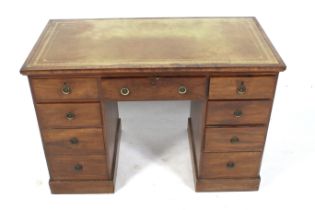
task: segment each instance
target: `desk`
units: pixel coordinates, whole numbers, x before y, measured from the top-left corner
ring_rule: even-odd
[[[114,192],[115,178],[119,146],[120,122],[117,101],[172,100],[190,100],[191,104],[188,131],[196,191],[217,191],[258,190],[260,181],[259,171],[279,72],[285,70],[285,65],[255,18],[247,17],[241,18],[167,18],[143,19],[50,20],[22,68],[21,73],[28,76],[50,176],[51,193],[97,193]]]

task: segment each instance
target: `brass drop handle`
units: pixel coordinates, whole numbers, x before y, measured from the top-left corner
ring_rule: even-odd
[[[244,95],[246,92],[246,87],[243,81],[242,80],[239,86],[238,85],[237,91],[238,95]]]
[[[231,161],[230,161],[226,163],[226,167],[230,169],[236,168],[235,167],[235,163]]]
[[[74,137],[70,139],[69,142],[74,145],[78,144],[79,143],[79,139],[75,137]]]
[[[236,118],[237,118],[241,117],[243,113],[242,112],[241,110],[235,110],[234,113],[233,113]]]
[[[72,120],[75,118],[75,114],[72,112],[67,112],[65,116],[67,118],[65,119]]]
[[[82,171],[83,169],[83,165],[78,163],[74,165],[74,170],[77,171]]]
[[[187,93],[187,87],[186,87],[182,85],[180,87],[179,85],[178,92],[180,95],[183,95]]]
[[[231,145],[232,144],[236,144],[239,143],[239,138],[237,136],[233,136],[230,140]]]
[[[121,95],[126,96],[130,94],[130,92],[128,88],[124,87],[122,89],[121,87],[120,93]]]
[[[70,94],[72,90],[70,86],[66,83],[64,83],[61,91],[62,91],[63,94],[66,95]]]

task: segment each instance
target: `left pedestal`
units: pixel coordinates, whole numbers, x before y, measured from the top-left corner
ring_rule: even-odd
[[[47,163],[50,175],[50,187],[52,193],[113,193],[114,189],[115,175],[120,134],[120,121],[118,115],[118,107],[116,101],[107,101],[99,99],[99,78],[56,78],[29,78],[35,107],[39,125]]]

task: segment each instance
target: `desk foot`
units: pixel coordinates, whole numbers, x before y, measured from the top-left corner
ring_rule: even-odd
[[[88,180],[70,181],[66,181],[50,180],[49,184],[50,184],[51,193],[56,194],[75,194],[96,193],[113,193],[114,191],[114,181],[112,180]]]
[[[260,181],[260,177],[256,177],[258,178],[243,178],[223,179],[195,179],[195,191],[198,192],[219,191],[257,191],[259,188]]]

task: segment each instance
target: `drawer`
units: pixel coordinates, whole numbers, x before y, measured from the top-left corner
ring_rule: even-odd
[[[85,104],[77,103],[66,103],[62,104],[38,104],[36,105],[38,113],[39,120],[41,127],[48,128],[53,128],[74,127],[100,127],[102,123],[101,122],[101,116],[100,107],[99,103],[83,103]]]
[[[229,125],[250,124],[264,124],[268,122],[270,112],[272,103],[268,100],[264,101],[208,101],[207,120],[207,125]]]
[[[109,179],[108,174],[105,156],[101,155],[97,155],[81,156],[76,155],[74,156],[58,156],[48,157],[50,169],[51,178],[54,180],[74,180],[95,179]]]
[[[206,98],[207,86],[207,81],[205,77],[183,77],[179,78],[169,77],[157,77],[153,78],[141,78],[107,79],[102,79],[102,85],[103,95],[105,99],[120,100],[174,100],[197,99],[201,99]]]
[[[204,151],[209,152],[219,152],[242,151],[262,151],[264,146],[266,129],[265,127],[214,127],[210,128],[206,128],[205,137],[205,144]]]
[[[263,77],[214,77],[210,79],[209,94],[209,99],[273,99],[274,91],[276,83],[276,77],[272,76],[265,76]]]
[[[98,128],[82,128],[80,129],[43,129],[42,134],[45,146],[46,151],[48,155],[81,154],[103,154],[105,153],[102,129]]]
[[[203,153],[202,165],[200,169],[200,178],[231,178],[256,177],[259,175],[259,171],[261,159],[261,152],[232,152],[230,153]]]
[[[97,80],[93,78],[68,78],[70,79],[64,78],[66,79],[32,79],[31,82],[33,89],[34,96],[36,101],[53,100],[65,100],[86,99],[97,99],[98,95]]]

